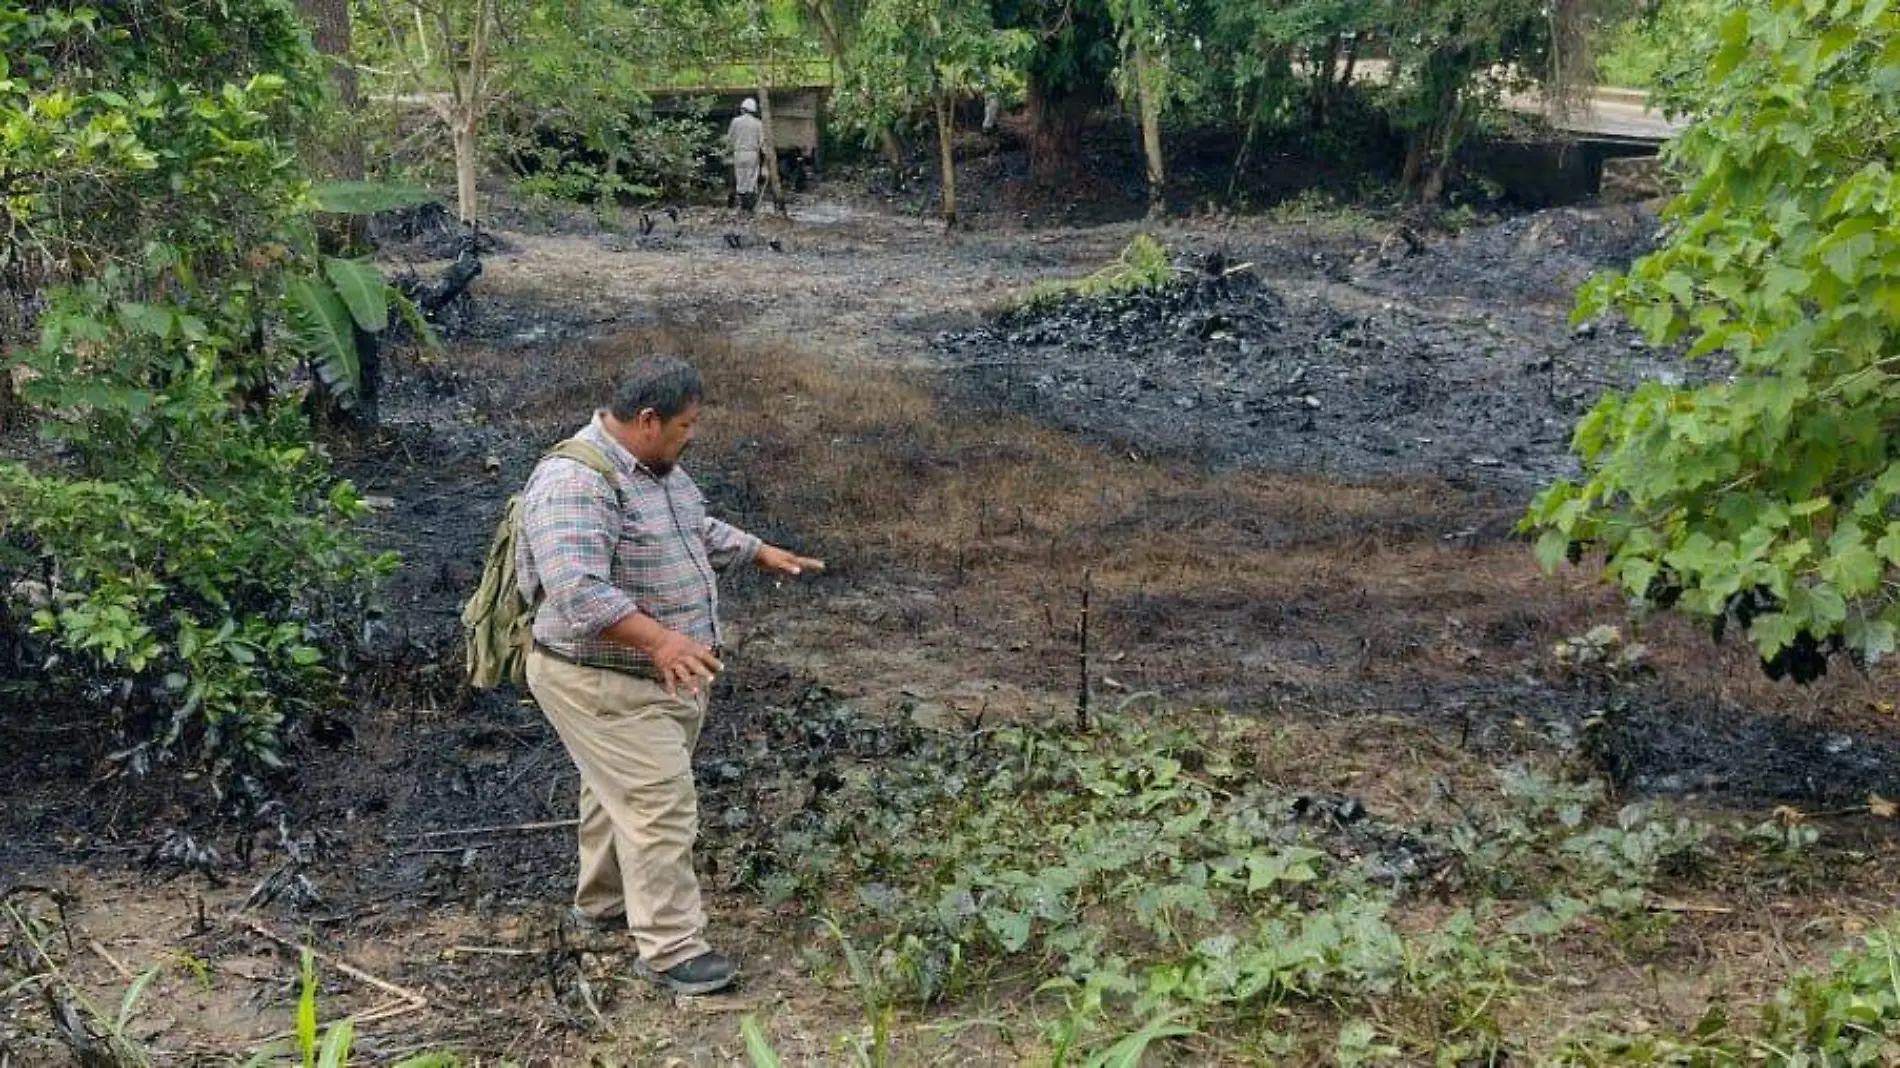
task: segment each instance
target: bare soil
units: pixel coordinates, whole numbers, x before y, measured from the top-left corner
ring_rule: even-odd
[[[137,972],[163,966],[132,1028],[161,1063],[187,1063],[258,1044],[291,1028],[302,940],[323,951],[323,1015],[388,1010],[359,1029],[358,1053],[371,1061],[446,1043],[492,1063],[743,1064],[738,1015],[757,1011],[789,1064],[837,1063],[837,1036],[863,1025],[850,989],[801,958],[812,932],[746,887],[753,771],[766,715],[818,699],[943,725],[968,717],[1068,715],[1077,701],[1079,605],[1090,598],[1088,686],[1099,708],[1144,692],[1169,705],[1214,705],[1277,724],[1262,770],[1291,789],[1357,797],[1385,825],[1440,827],[1511,760],[1582,761],[1629,797],[1669,795],[1717,820],[1754,822],[1787,805],[1824,822],[1826,878],[1720,888],[1716,910],[1689,913],[1648,977],[1613,950],[1581,946],[1573,1009],[1679,1026],[1716,990],[1757,995],[1885,906],[1894,825],[1859,812],[1869,792],[1900,789],[1892,681],[1838,668],[1814,687],[1769,683],[1746,650],[1671,619],[1641,625],[1653,671],[1625,680],[1559,670],[1551,646],[1598,623],[1629,624],[1587,568],[1543,576],[1512,529],[1535,485],[1564,470],[1567,427],[1603,388],[1681,371],[1610,323],[1580,332],[1566,320],[1575,283],[1643,248],[1654,222],[1634,209],[1566,210],[1510,221],[1407,254],[1388,226],[1291,226],[1224,217],[1148,226],[1176,254],[1186,280],[1167,294],[996,316],[1039,281],[1089,274],[1117,256],[1139,225],[959,231],[823,199],[747,226],[702,209],[644,235],[579,216],[512,216],[442,354],[394,359],[378,437],[337,451],[345,471],[381,503],[368,535],[405,556],[356,669],[361,702],[299,737],[297,781],[250,826],[235,829],[119,779],[56,716],[0,727],[0,898],[50,924],[66,974],[110,1008]],[[625,945],[561,930],[572,870],[573,773],[550,729],[520,696],[463,690],[457,618],[499,511],[540,451],[586,419],[628,347],[666,346],[701,363],[713,393],[692,469],[725,517],[830,562],[817,582],[728,581],[728,612],[739,634],[701,761],[714,934],[742,958],[747,979],[736,997],[673,1001],[632,979]],[[1023,1063],[1009,1032],[925,1018],[903,1019],[906,1062]],[[0,1017],[0,1063],[60,1063],[66,1056],[43,1006],[17,990]],[[958,1017],[1023,1019],[1034,1007],[964,1003]],[[817,732],[790,744],[823,754]]]

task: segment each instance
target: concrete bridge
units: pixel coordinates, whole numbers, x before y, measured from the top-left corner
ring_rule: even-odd
[[[1684,130],[1686,123],[1666,117],[1651,109],[1648,94],[1634,90],[1600,87],[1593,90],[1590,96],[1566,112],[1557,114],[1548,102],[1535,95],[1505,98],[1505,106],[1513,112],[1543,116],[1554,129],[1574,135],[1580,140],[1593,140],[1655,148]]]
[[[774,147],[780,154],[799,154],[817,163],[822,139],[823,112],[832,91],[831,84],[795,84],[769,87],[771,122],[770,136]],[[737,113],[742,99],[761,95],[757,86],[727,85],[660,87],[645,90],[656,114],[669,115],[698,114],[700,109],[708,108],[721,125]]]

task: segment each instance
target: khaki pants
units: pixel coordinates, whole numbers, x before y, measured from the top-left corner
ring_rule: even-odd
[[[705,717],[706,696],[670,695],[661,683],[606,670],[577,666],[534,652],[527,661],[528,686],[580,772],[579,823],[580,873],[575,905],[593,916],[624,912],[641,959],[663,971],[709,950],[703,936],[707,923],[692,859],[699,819],[690,759]]]

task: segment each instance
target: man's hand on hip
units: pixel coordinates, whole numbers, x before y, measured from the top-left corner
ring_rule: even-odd
[[[799,556],[777,546],[765,545],[760,548],[755,558],[755,564],[761,570],[771,573],[792,576],[823,573],[825,567],[824,562],[818,559]]]
[[[694,697],[699,694],[702,683],[710,681],[723,667],[709,648],[679,632],[669,629],[644,612],[637,611],[628,614],[603,632],[604,637],[644,652],[653,663],[660,680],[675,697],[682,684]]]
[[[697,698],[703,685],[711,682],[723,666],[709,648],[678,632],[668,631],[665,636],[650,648],[649,655],[669,693],[677,695],[681,687]]]

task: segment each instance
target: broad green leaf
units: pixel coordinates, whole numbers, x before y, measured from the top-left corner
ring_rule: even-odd
[[[325,274],[350,312],[357,325],[367,332],[376,334],[388,326],[389,288],[381,274],[373,266],[357,261],[326,257],[323,262]]]
[[[354,1021],[347,1016],[332,1024],[326,1033],[318,1057],[317,1068],[347,1068],[354,1031]]]
[[[748,1056],[753,1068],[781,1068],[783,1062],[766,1037],[755,1014],[748,1013],[741,1017],[741,1030]]]
[[[1194,1031],[1174,1023],[1172,1014],[1167,1014],[1151,1020],[1139,1029],[1126,1035],[1105,1050],[1088,1059],[1088,1068],[1139,1068],[1150,1046],[1170,1038],[1192,1036]]]
[[[305,276],[290,278],[286,285],[287,315],[298,350],[311,365],[324,386],[333,393],[344,407],[351,406],[360,387],[360,369],[350,313],[336,292],[325,282]]]
[[[301,991],[295,1016],[295,1031],[304,1068],[315,1068],[318,1046],[318,1032],[316,999],[317,983],[313,951],[307,946],[302,949],[301,976]]]
[[[339,181],[317,184],[311,188],[312,197],[320,210],[345,214],[366,215],[429,203],[436,199],[430,191],[422,187],[395,183],[367,181]]]
[[[1749,638],[1763,656],[1773,656],[1792,642],[1802,629],[1802,622],[1785,612],[1773,612],[1756,617],[1751,623],[1749,629]]]
[[[124,1034],[136,1011],[138,1003],[145,991],[162,970],[157,967],[153,967],[138,975],[130,985],[122,997],[114,1026],[114,1034]]]

